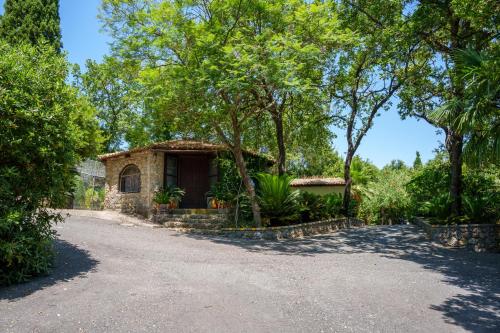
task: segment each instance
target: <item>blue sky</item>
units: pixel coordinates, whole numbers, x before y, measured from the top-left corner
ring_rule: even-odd
[[[433,157],[433,152],[443,140],[443,134],[437,135],[435,128],[422,121],[418,121],[414,119],[401,120],[395,109],[391,109],[375,119],[374,125],[362,142],[358,152],[361,157],[367,158],[380,167],[395,159],[400,159],[411,165],[415,157],[415,151],[419,151],[424,162]],[[100,31],[100,23],[97,18],[98,8],[101,0],[60,0],[60,9],[63,43],[64,48],[67,52],[69,61],[83,65],[86,59],[94,59],[99,61],[109,50],[108,43],[111,39]],[[345,136],[341,130],[334,129],[337,135],[334,146],[341,154],[346,151],[346,141]],[[2,13],[4,0],[0,0],[0,13]]]

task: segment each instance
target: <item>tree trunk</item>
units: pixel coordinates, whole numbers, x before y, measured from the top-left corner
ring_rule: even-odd
[[[278,175],[282,175],[286,173],[286,150],[284,142],[283,121],[282,114],[278,112],[272,116],[275,125],[277,145],[278,149],[278,159],[277,163],[278,169]]]
[[[260,207],[258,203],[255,189],[246,167],[241,146],[241,124],[236,112],[236,108],[229,108],[231,123],[233,133],[231,140],[225,135],[221,127],[216,123],[214,123],[214,128],[221,138],[228,146],[232,151],[239,173],[242,178],[245,187],[250,198],[252,209],[253,217],[257,227],[261,227],[262,225]]]
[[[240,142],[236,142],[232,150],[239,172],[250,198],[252,209],[253,217],[257,227],[261,227],[262,225],[261,215],[260,211],[260,207],[258,203],[256,194],[254,186],[251,179],[248,174],[248,173],[241,148],[239,143]],[[239,139],[234,140],[239,141]]]
[[[451,201],[451,216],[462,216],[462,200],[461,196],[462,192],[462,156],[463,140],[463,136],[453,131],[450,131],[448,144],[450,159],[451,168],[450,173],[450,186],[449,190]]]
[[[348,152],[345,160],[344,167],[344,175],[345,185],[343,199],[343,212],[347,217],[349,214],[349,207],[351,199],[351,190],[352,180],[350,171],[352,159],[353,155],[349,152]]]

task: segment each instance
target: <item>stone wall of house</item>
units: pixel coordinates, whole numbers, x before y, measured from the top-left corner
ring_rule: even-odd
[[[106,173],[106,192],[104,205],[106,209],[118,210],[124,213],[131,214],[137,214],[149,217],[153,209],[153,201],[154,192],[162,186],[163,182],[163,175],[164,153],[158,152],[146,151],[144,152],[131,153],[129,157],[125,156],[119,156],[105,161]],[[126,166],[134,163],[139,169],[141,174],[141,183],[140,192],[136,193],[124,193],[119,191],[119,177],[121,172]]]
[[[305,236],[310,236],[320,234],[332,233],[341,229],[364,226],[364,222],[360,220],[351,218],[349,220],[346,218],[336,218],[327,220],[305,223],[294,225],[278,227],[248,228],[225,228],[218,230],[218,234],[229,237],[252,239],[266,239],[271,240],[290,239],[301,238]]]
[[[500,224],[485,224],[433,225],[421,218],[415,218],[413,222],[423,228],[431,240],[449,247],[454,247],[467,248],[479,252],[496,252],[500,251]]]

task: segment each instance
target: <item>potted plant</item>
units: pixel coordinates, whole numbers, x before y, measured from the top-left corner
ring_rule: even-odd
[[[168,208],[171,209],[177,209],[182,198],[185,194],[185,191],[175,186],[168,186],[166,189],[167,194],[168,192],[169,197]]]
[[[170,209],[178,208],[180,202],[185,193],[185,191],[175,186],[167,186],[166,188],[158,190],[154,196],[153,201],[158,205],[158,209],[159,213],[164,213]]]

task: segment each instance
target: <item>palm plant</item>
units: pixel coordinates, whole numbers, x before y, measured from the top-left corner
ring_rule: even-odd
[[[298,219],[298,204],[297,200],[299,193],[291,189],[290,184],[292,178],[285,175],[278,176],[264,173],[259,173],[256,177],[258,181],[258,198],[263,216],[269,219],[272,224],[281,224],[285,221],[292,221]]]
[[[467,141],[464,151],[464,156],[468,163],[478,165],[485,162],[499,163],[500,157],[500,118],[497,113],[500,106],[500,72],[498,68],[498,49],[494,50],[492,54],[482,53],[469,49],[457,51],[453,56],[454,61],[459,69],[460,80],[465,82],[464,98],[460,100],[452,100],[431,114],[431,118],[438,123],[450,124],[456,130],[466,135]],[[452,111],[461,105],[466,112],[456,114]]]

